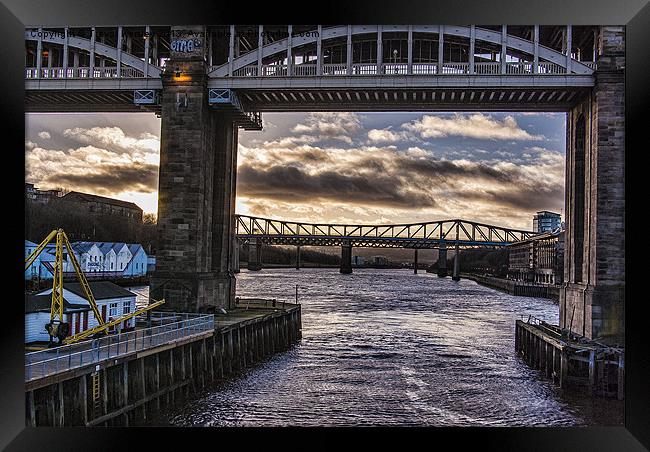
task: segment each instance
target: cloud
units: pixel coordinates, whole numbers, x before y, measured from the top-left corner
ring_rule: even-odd
[[[489,157],[489,153],[474,154],[461,149],[455,159],[439,157],[429,149],[418,147],[400,149],[394,145],[376,146],[321,146],[288,142],[286,147],[277,147],[277,141],[269,141],[248,147],[240,144],[238,183],[238,194],[253,214],[309,221],[343,221],[345,217],[355,222],[377,223],[377,218],[386,218],[396,223],[435,219],[457,217],[500,225],[530,229],[531,212],[544,209],[561,211],[564,200],[564,154],[541,147],[529,147],[522,150],[530,156],[516,161],[495,159],[469,160],[467,155],[475,159],[479,155]],[[353,209],[374,212],[368,216],[353,213]],[[319,213],[304,211],[305,206],[320,208]],[[515,160],[515,153],[508,157]]]
[[[350,135],[355,134],[362,128],[361,123],[358,116],[354,113],[344,112],[320,112],[308,114],[303,123],[299,123],[291,129],[293,132],[311,135],[315,135],[320,142],[328,139],[342,141],[349,144],[353,142]]]
[[[26,179],[37,184],[41,188],[67,187],[72,190],[83,191],[108,196],[114,196],[122,193],[155,193],[158,187],[159,139],[151,134],[141,134],[137,136],[129,136],[119,127],[76,128],[64,129],[63,135],[75,141],[89,144],[67,149],[45,148],[30,141],[26,141]]]
[[[406,132],[395,132],[388,129],[373,129],[368,132],[368,137],[369,141],[374,143],[389,142],[395,143],[396,142],[405,141],[413,138],[413,136]]]
[[[438,138],[452,136],[457,136],[478,139],[501,140],[540,140],[545,137],[538,135],[532,135],[520,128],[513,116],[507,116],[501,121],[494,119],[490,116],[478,113],[466,116],[459,114],[449,117],[426,115],[419,119],[402,124],[402,128],[418,134],[423,138]]]
[[[63,136],[77,141],[81,143],[85,143],[103,147],[114,152],[122,152],[131,153],[135,152],[148,153],[158,153],[160,149],[160,141],[157,136],[149,133],[142,133],[137,137],[129,136],[119,127],[96,127],[88,128],[76,127],[63,130]]]
[[[50,133],[46,131],[42,131],[38,133],[38,136],[43,139],[50,139],[51,137]]]

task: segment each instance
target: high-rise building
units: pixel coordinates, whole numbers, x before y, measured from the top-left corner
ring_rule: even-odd
[[[547,211],[538,211],[536,215],[533,218],[533,230],[536,232],[541,233],[553,231],[561,227],[561,216],[560,214]]]

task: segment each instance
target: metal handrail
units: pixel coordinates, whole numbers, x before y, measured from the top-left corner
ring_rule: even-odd
[[[25,354],[25,381],[29,381],[68,370],[81,367],[131,353],[171,342],[197,334],[213,330],[215,324],[214,315],[179,313],[152,313],[152,318],[162,318],[166,316],[172,316],[176,319],[182,320],[163,324],[158,326],[107,336],[93,340]]]

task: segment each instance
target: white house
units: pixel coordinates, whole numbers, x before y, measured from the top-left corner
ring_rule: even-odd
[[[138,276],[142,276],[147,274],[147,266],[148,258],[146,253],[143,247],[139,244],[127,244],[132,257],[123,272],[123,276],[128,277]]]
[[[117,265],[117,256],[113,248],[114,243],[110,242],[98,242],[97,244],[103,256],[103,271],[108,272],[112,272],[116,271]]]
[[[103,262],[104,256],[97,245],[92,242],[77,242],[72,245],[73,251],[83,272],[96,272],[103,271]],[[65,271],[75,271],[70,264],[70,268]]]
[[[135,311],[136,294],[108,281],[88,282],[96,302],[101,316],[106,322]],[[74,335],[99,324],[79,283],[64,283],[63,295],[64,299],[64,321],[70,323],[70,335]],[[25,339],[26,343],[41,341],[50,341],[44,326],[50,319],[51,288],[35,295],[27,296],[25,325],[26,329]],[[131,318],[113,327],[111,331],[125,331],[135,328],[135,319]]]
[[[113,245],[113,249],[115,252],[117,257],[116,260],[116,271],[123,272],[126,268],[128,263],[132,257],[131,251],[126,243],[116,243]]]
[[[30,267],[25,271],[25,279],[29,280],[38,278],[39,274],[39,268],[41,264],[39,255],[34,261]],[[27,259],[34,251],[38,246],[38,245],[28,240],[25,240],[25,259]]]

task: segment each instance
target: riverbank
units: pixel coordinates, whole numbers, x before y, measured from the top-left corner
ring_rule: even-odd
[[[151,420],[160,416],[192,395],[234,378],[249,368],[279,352],[286,351],[301,338],[301,306],[291,303],[268,303],[263,300],[240,300],[240,305],[223,315],[186,315],[171,313],[160,313],[159,318],[173,319],[168,323],[130,333],[108,336],[94,350],[83,344],[74,349],[64,347],[26,356],[26,426],[119,426],[150,425]]]
[[[527,284],[515,281],[500,278],[461,273],[461,277],[469,279],[487,287],[499,290],[515,296],[520,296],[544,298],[548,298],[559,302],[559,286],[539,285]]]

